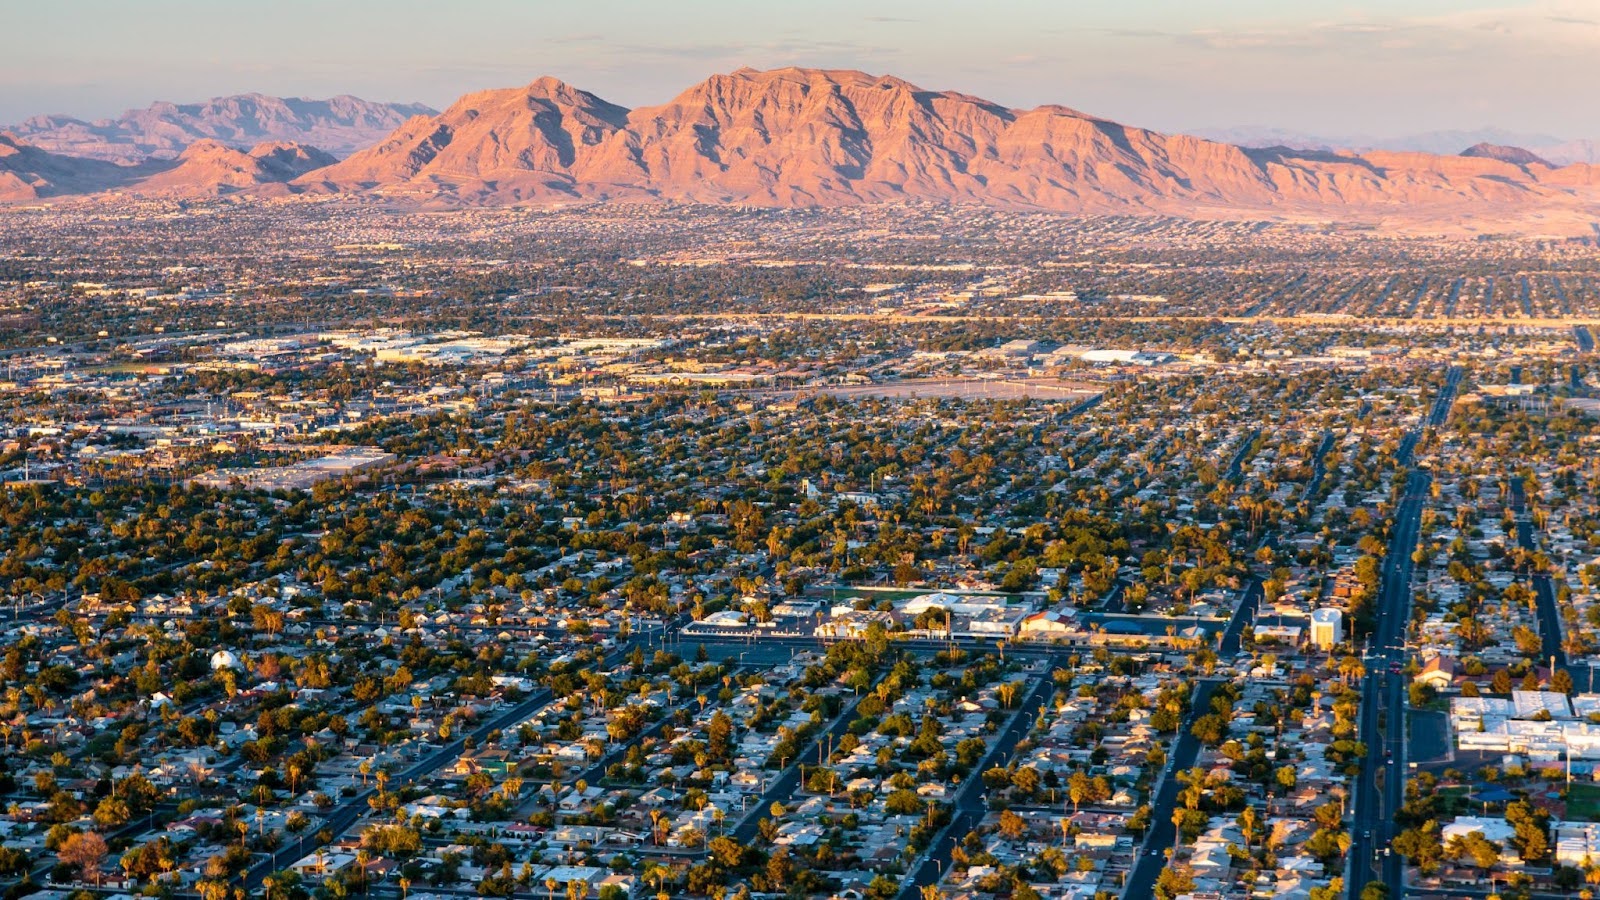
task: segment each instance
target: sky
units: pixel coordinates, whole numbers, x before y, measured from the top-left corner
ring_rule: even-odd
[[[1176,131],[1265,125],[1308,134],[1385,136],[1490,126],[1563,138],[1600,137],[1600,106],[1591,97],[1600,69],[1600,0],[963,0],[104,0],[10,3],[0,35],[0,124],[48,112],[94,119],[159,100],[186,102],[247,91],[319,98],[347,92],[373,100],[416,101],[442,108],[469,90],[520,85],[549,74],[628,107],[660,103],[715,72],[794,65],[849,68],[899,76],[928,89],[960,91],[1017,107],[1058,103],[1133,125]]]

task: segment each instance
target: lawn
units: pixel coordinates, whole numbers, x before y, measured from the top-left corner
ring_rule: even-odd
[[[1566,819],[1591,821],[1600,820],[1600,784],[1580,782],[1575,782],[1571,785],[1567,800],[1567,810]]]
[[[1461,815],[1469,811],[1471,805],[1467,799],[1470,793],[1470,788],[1464,785],[1439,788],[1437,794],[1440,800],[1439,809],[1442,814]]]

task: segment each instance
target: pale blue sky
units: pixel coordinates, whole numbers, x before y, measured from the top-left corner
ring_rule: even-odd
[[[1568,137],[1600,136],[1600,106],[1591,99],[1600,73],[1600,0],[963,0],[650,0],[247,0],[52,0],[7,3],[0,32],[0,123],[50,111],[94,118],[159,99],[186,101],[245,91],[319,97],[348,92],[373,99],[422,101],[441,108],[466,90],[522,84],[549,73],[628,107],[661,102],[712,72],[798,64],[894,73],[930,89],[956,89],[1019,107],[1054,101],[1132,124],[1169,130],[1261,124],[1322,133],[1392,134],[1489,124]]]

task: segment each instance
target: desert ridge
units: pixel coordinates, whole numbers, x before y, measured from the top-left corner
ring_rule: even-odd
[[[16,137],[0,169],[12,175],[0,199],[26,199],[110,190],[179,195],[243,194],[345,196],[430,205],[515,205],[619,200],[794,207],[825,207],[904,202],[941,202],[1076,214],[1124,214],[1349,222],[1402,226],[1413,221],[1437,228],[1492,221],[1501,230],[1586,234],[1600,209],[1600,188],[1592,165],[1557,167],[1520,148],[1480,145],[1453,156],[1406,152],[1251,149],[1182,134],[1162,134],[1054,104],[1019,110],[959,92],[926,90],[901,79],[849,70],[787,68],[713,75],[661,105],[628,109],[554,78],[542,77],[523,87],[473,92],[438,113],[413,115],[381,139],[337,162],[319,151],[291,150],[276,163],[221,159],[222,144],[206,149],[204,163],[188,152],[158,174],[142,173],[151,163],[67,174],[74,164]]]

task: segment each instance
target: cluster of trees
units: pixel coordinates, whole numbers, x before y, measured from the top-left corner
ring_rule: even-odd
[[[1430,773],[1420,773],[1418,777],[1408,782],[1406,802],[1396,820],[1407,826],[1396,837],[1394,849],[1420,868],[1424,874],[1433,874],[1446,861],[1460,862],[1487,871],[1498,863],[1502,847],[1475,831],[1443,842],[1439,818],[1441,810],[1434,780]],[[1552,849],[1549,838],[1550,814],[1522,799],[1517,799],[1505,804],[1504,819],[1514,829],[1509,845],[1523,861],[1534,866],[1549,865]]]

